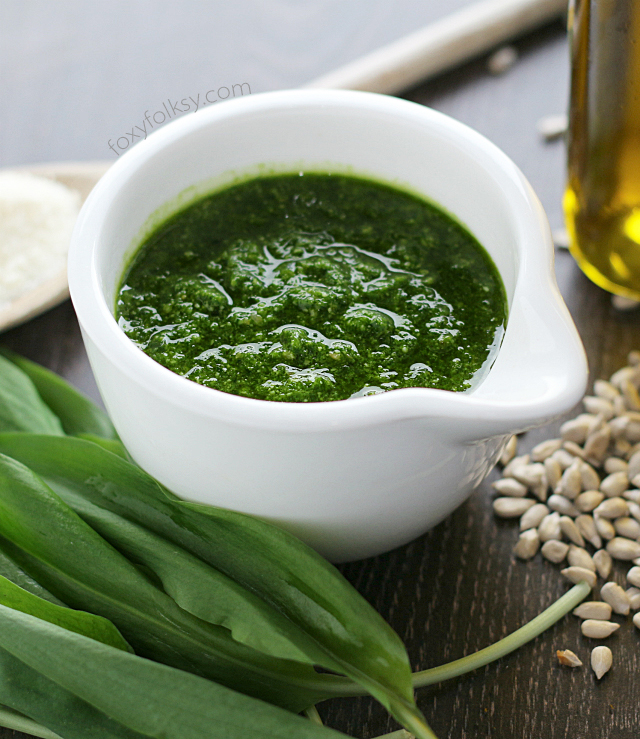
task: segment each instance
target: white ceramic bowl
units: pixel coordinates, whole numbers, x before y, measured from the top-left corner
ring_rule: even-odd
[[[588,373],[583,348],[554,281],[552,240],[542,206],[519,170],[499,149],[468,127],[425,107],[390,97],[358,92],[313,90],[266,93],[222,103],[167,125],[116,161],[84,204],[72,241],[69,259],[70,288],[90,360],[106,406],[125,445],[138,463],[177,494],[188,499],[244,511],[282,524],[334,561],[360,558],[388,550],[415,538],[453,511],[491,470],[509,435],[545,423],[575,404],[583,394]],[[468,394],[418,388],[335,402],[302,404],[264,401],[235,396],[200,386],[169,371],[145,355],[122,333],[113,317],[115,296],[125,263],[153,222],[200,192],[207,192],[244,173],[259,173],[262,164],[271,171],[328,170],[367,175],[420,192],[454,214],[480,240],[497,265],[506,288],[511,313],[502,346],[486,379]]]

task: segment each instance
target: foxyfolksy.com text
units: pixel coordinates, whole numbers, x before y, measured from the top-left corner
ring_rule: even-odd
[[[224,86],[210,90],[202,95],[198,93],[195,97],[189,96],[175,102],[169,99],[163,102],[161,107],[153,113],[146,111],[140,125],[136,125],[124,135],[117,138],[114,143],[110,138],[107,145],[117,156],[135,143],[137,139],[144,140],[153,129],[160,126],[169,120],[191,111],[196,112],[206,105],[233,97],[251,94],[250,83],[233,84],[231,88]]]

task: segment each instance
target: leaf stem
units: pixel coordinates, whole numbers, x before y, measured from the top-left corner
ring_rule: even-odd
[[[413,673],[412,680],[415,689],[456,677],[488,664],[512,652],[535,638],[562,618],[581,602],[590,592],[589,586],[583,581],[573,587],[553,604],[527,624],[496,643],[475,653],[449,663],[431,669]],[[359,685],[346,678],[342,680],[336,680],[332,686],[335,696],[346,697],[362,696],[367,694]]]
[[[438,739],[426,722],[423,716],[417,711],[405,710],[396,704],[394,714],[395,719],[404,726],[408,733],[417,739]]]
[[[7,707],[0,705],[0,726],[16,731],[22,732],[43,739],[61,739],[58,735],[43,726],[23,715]]]
[[[303,711],[303,713],[309,720],[318,725],[323,726],[323,723],[315,705],[313,705]]]
[[[423,687],[456,677],[486,665],[512,652],[532,640],[554,624],[575,607],[589,594],[591,588],[583,581],[574,586],[551,606],[527,624],[506,637],[490,646],[472,654],[441,666],[418,672],[413,674],[413,682],[414,688]]]
[[[401,729],[396,731],[375,737],[372,739],[415,739],[415,737],[405,729]]]

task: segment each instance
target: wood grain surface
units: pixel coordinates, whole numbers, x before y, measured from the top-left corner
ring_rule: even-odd
[[[537,557],[526,564],[515,560],[511,551],[517,538],[517,523],[496,521],[491,511],[490,481],[498,476],[496,471],[463,506],[431,532],[407,546],[379,557],[342,566],[343,573],[395,628],[406,643],[414,669],[424,669],[464,655],[492,643],[531,619],[568,589],[556,566]],[[610,673],[599,683],[587,665],[592,643],[581,636],[577,619],[570,616],[517,652],[470,675],[418,692],[418,702],[439,739],[638,739],[640,735],[640,632],[628,623],[607,641],[615,659]],[[565,110],[569,78],[566,39],[560,23],[518,41],[519,60],[512,70],[499,78],[488,74],[482,58],[410,92],[405,97],[441,110],[475,127],[506,151],[524,171],[544,204],[553,228],[561,227],[560,199],[563,185],[564,149],[562,142],[544,143],[535,130],[538,118]],[[625,362],[627,352],[640,346],[640,311],[620,314],[611,307],[610,296],[586,280],[567,252],[558,251],[556,263],[559,285],[586,346],[592,378],[607,377]],[[97,393],[71,306],[68,302],[0,337],[0,342],[51,368],[97,399]],[[380,707],[369,699],[344,699],[319,706],[322,717],[329,725],[355,737],[374,737],[397,728]],[[18,155],[25,157],[62,158],[60,136],[57,144],[23,141],[14,126],[9,140],[20,141]],[[561,420],[523,436],[518,444],[523,451],[556,433]],[[554,650],[570,647],[586,664],[576,671],[558,667]],[[282,23],[302,11],[292,4],[280,3]],[[142,82],[128,91],[133,116],[139,109],[135,92],[142,96]],[[105,155],[82,143],[87,158]],[[44,48],[46,38],[33,32],[35,47]],[[282,67],[295,64],[293,51],[289,59],[279,57]],[[0,739],[23,736],[0,729]],[[90,103],[91,116],[98,118],[99,103]],[[618,580],[627,567],[616,568]],[[67,150],[65,158],[81,158]],[[376,12],[385,16],[380,2]],[[447,0],[437,0],[441,10]]]

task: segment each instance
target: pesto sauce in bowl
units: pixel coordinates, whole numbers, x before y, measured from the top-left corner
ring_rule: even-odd
[[[122,329],[145,353],[169,369],[197,383],[229,393],[266,400],[300,402],[338,400],[407,387],[429,387],[455,391],[466,391],[501,339],[506,319],[506,299],[499,273],[483,248],[461,225],[430,203],[381,183],[345,175],[302,173],[254,178],[207,196],[163,222],[143,243],[127,268],[117,299],[116,315]]]

